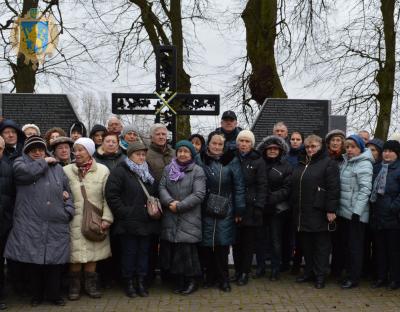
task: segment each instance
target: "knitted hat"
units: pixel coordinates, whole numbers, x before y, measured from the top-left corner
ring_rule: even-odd
[[[361,153],[363,153],[365,149],[365,145],[364,141],[359,135],[353,134],[346,138],[346,140],[353,140],[359,148],[361,151]]]
[[[143,150],[147,151],[148,149],[144,143],[140,141],[135,141],[135,142],[128,145],[127,152],[127,157],[129,158],[131,155],[133,153],[140,150]]]
[[[240,131],[236,139],[237,144],[238,143],[240,139],[247,139],[251,141],[252,145],[253,148],[255,144],[255,137],[252,131],[248,130],[243,130],[241,131]]]
[[[74,147],[77,145],[81,145],[86,149],[90,156],[94,156],[93,155],[95,152],[95,144],[92,139],[84,137],[80,137],[82,138],[77,139],[73,145]]]
[[[126,134],[130,133],[128,132],[133,132],[137,134],[138,135],[139,133],[137,129],[134,125],[127,125],[125,126],[124,126],[122,131],[121,133],[121,137],[124,138]]]
[[[400,152],[400,143],[398,141],[394,140],[389,140],[383,144],[383,150],[390,150],[396,153],[399,158]]]
[[[50,146],[53,151],[56,149],[57,145],[65,143],[69,144],[70,148],[71,147],[74,145],[74,141],[71,138],[67,137],[58,137],[50,142]]]
[[[47,153],[47,150],[46,143],[44,139],[37,135],[34,135],[26,139],[23,148],[23,153],[28,154],[32,149],[37,148],[43,148]]]
[[[379,151],[381,154],[383,151],[384,140],[383,142],[381,139],[375,138],[371,140],[366,144],[366,148],[367,147],[370,145],[374,145]]]
[[[335,129],[331,131],[325,136],[325,142],[328,146],[330,141],[334,136],[339,136],[343,138],[343,140],[344,140],[346,136],[344,132],[343,131],[338,129]]]
[[[185,147],[189,149],[191,153],[193,159],[197,153],[193,145],[190,141],[186,140],[182,140],[178,142],[175,147],[176,153],[177,153],[179,148],[181,147]]]
[[[41,133],[40,130],[38,126],[34,124],[26,124],[22,127],[22,131],[24,131],[29,128],[32,128],[36,130],[38,136],[39,135],[40,137]]]

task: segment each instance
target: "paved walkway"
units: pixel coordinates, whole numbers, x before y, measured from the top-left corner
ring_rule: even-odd
[[[334,311],[376,311],[380,312],[389,311],[400,312],[400,290],[394,291],[389,291],[385,289],[372,290],[368,282],[364,281],[359,288],[350,290],[341,290],[334,281],[329,281],[326,288],[322,290],[316,290],[311,284],[301,285],[294,283],[294,277],[286,273],[279,282],[271,282],[265,278],[250,281],[247,287],[239,287],[232,285],[232,293],[224,293],[216,289],[202,289],[190,296],[175,295],[166,287],[158,284],[150,289],[150,296],[146,298],[127,298],[119,287],[105,292],[103,298],[95,300],[84,296],[78,301],[72,302],[68,301],[66,307],[56,307],[46,304],[33,308],[29,304],[29,298],[17,298],[12,296],[8,300],[9,307],[8,311],[57,311],[62,312],[70,311],[74,312],[111,311],[121,312],[132,311],[246,311],[285,311],[289,312]]]

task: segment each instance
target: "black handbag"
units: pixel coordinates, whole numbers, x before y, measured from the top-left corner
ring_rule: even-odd
[[[221,188],[222,172],[222,164],[221,166],[219,180],[219,189],[218,194],[210,193],[207,199],[206,207],[206,211],[207,215],[218,218],[222,219],[226,217],[228,213],[229,202],[229,198],[220,195]]]

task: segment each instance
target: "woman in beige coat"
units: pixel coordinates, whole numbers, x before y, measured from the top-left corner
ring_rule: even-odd
[[[79,174],[81,175],[89,201],[96,206],[103,209],[102,226],[103,230],[107,230],[113,221],[113,216],[106,202],[104,194],[105,185],[109,174],[107,167],[96,162],[92,157],[95,150],[95,144],[90,138],[79,138],[73,145],[76,162],[63,168],[69,180],[69,183],[73,198],[75,209],[75,216],[70,224],[71,242],[70,271],[71,277],[69,291],[69,300],[77,300],[80,296],[80,283],[82,266],[84,271],[85,284],[85,290],[88,295],[93,298],[100,298],[102,293],[98,290],[96,280],[96,262],[111,256],[109,237],[100,242],[90,241],[83,236],[81,230],[84,200],[81,191],[79,178]]]

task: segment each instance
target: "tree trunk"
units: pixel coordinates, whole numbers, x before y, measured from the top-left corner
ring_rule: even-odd
[[[171,0],[170,9],[170,16],[172,35],[172,44],[176,47],[177,55],[177,92],[182,93],[190,93],[191,86],[190,77],[184,69],[183,52],[183,38],[182,27],[181,4],[181,0]],[[188,138],[191,133],[190,116],[178,116],[177,121],[177,141]],[[179,107],[181,104],[175,101],[175,106]]]
[[[32,63],[30,60],[28,64],[25,63],[25,57],[22,53],[18,52],[17,60],[17,64],[12,67],[14,76],[16,91],[18,93],[33,93],[35,88],[36,78],[35,79],[37,69],[37,65]],[[38,8],[38,0],[24,0],[23,5],[23,9],[21,15],[23,17],[28,13],[30,9],[34,8]]]
[[[385,59],[379,64],[379,68],[375,79],[378,85],[379,91],[376,97],[379,103],[379,112],[375,132],[375,136],[384,140],[386,140],[388,135],[390,125],[392,105],[394,90],[395,77],[396,57],[396,38],[394,18],[395,1],[391,0],[381,0],[381,9],[383,24],[383,29],[385,49]]]
[[[266,98],[288,98],[282,86],[277,70],[275,58],[275,44],[276,34],[277,12],[277,0],[260,1],[258,0],[248,0],[246,7],[242,14],[242,18],[245,24],[246,32],[247,56],[252,67],[252,71],[249,78],[249,86],[252,98],[261,106]]]

